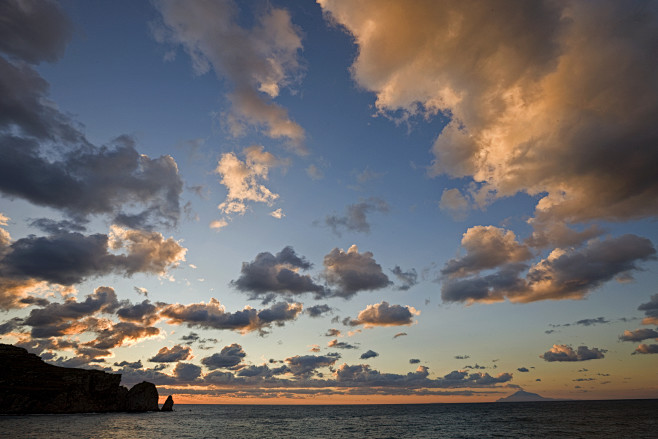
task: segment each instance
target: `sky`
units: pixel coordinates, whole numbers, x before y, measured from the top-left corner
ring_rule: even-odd
[[[23,347],[52,364],[121,373],[124,386],[150,380],[178,403],[295,404],[461,402],[490,402],[521,389],[555,399],[658,398],[658,172],[658,1],[415,1],[387,0],[249,1],[157,0],[151,1],[5,0],[0,9],[0,342]]]

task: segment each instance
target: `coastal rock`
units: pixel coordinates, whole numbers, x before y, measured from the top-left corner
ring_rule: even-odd
[[[171,395],[169,395],[160,410],[163,411],[173,411],[173,399]]]
[[[153,411],[159,411],[158,400],[158,392],[156,387],[154,384],[144,381],[132,387],[127,394],[126,403],[126,411],[134,412]]]
[[[158,411],[158,399],[157,390],[152,383],[139,383],[129,391],[120,384],[122,375],[93,370],[59,367],[45,363],[36,355],[28,353],[25,349],[0,343],[0,414],[111,412],[124,411]]]

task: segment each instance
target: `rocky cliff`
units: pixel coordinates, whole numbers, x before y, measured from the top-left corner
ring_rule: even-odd
[[[0,414],[109,412],[124,411],[158,411],[158,393],[154,384],[145,382],[136,385],[130,390],[120,385],[121,375],[108,373],[101,371],[60,367],[44,363],[38,356],[28,353],[25,349],[5,344],[0,344]]]

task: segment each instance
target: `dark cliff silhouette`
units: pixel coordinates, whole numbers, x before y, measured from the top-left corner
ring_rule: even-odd
[[[25,349],[5,344],[0,344],[0,413],[7,414],[112,412],[128,411],[132,412],[158,411],[158,391],[154,384],[145,382],[133,386],[130,390],[120,385],[121,375],[108,373],[102,371],[60,367],[45,363],[36,355],[28,353]],[[174,400],[168,406],[169,412]]]

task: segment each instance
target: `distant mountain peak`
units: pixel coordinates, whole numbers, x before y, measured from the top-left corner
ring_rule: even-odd
[[[546,401],[554,401],[554,399],[542,397],[541,395],[535,393],[527,392],[521,389],[509,396],[498,399],[496,402],[523,402]]]

